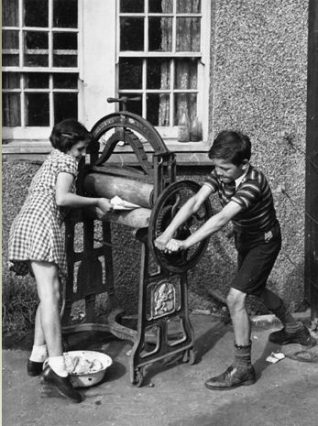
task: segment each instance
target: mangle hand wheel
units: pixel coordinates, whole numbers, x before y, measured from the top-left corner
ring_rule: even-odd
[[[168,254],[156,248],[153,241],[163,232],[176,214],[189,198],[198,192],[201,186],[194,181],[184,180],[172,184],[163,191],[156,202],[151,214],[148,234],[149,238],[148,242],[156,261],[164,269],[176,273],[182,273],[193,267],[200,259],[208,245],[208,238],[196,244],[192,248],[175,253]],[[178,229],[173,237],[180,240],[184,240],[204,223],[212,214],[212,208],[209,200],[207,198],[196,214],[194,214]]]

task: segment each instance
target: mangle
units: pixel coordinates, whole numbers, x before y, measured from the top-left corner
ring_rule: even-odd
[[[63,320],[63,334],[84,331],[106,331],[121,339],[128,340],[133,343],[130,359],[130,382],[139,386],[143,383],[145,366],[177,353],[181,353],[184,362],[194,362],[193,341],[193,334],[188,311],[187,271],[197,263],[207,246],[207,241],[202,242],[185,252],[173,254],[168,254],[158,251],[153,244],[154,239],[161,234],[178,210],[200,188],[196,182],[185,180],[176,182],[176,162],[174,153],[169,151],[157,131],[146,121],[137,115],[124,111],[105,116],[94,125],[91,131],[93,140],[88,149],[85,163],[81,163],[78,181],[78,191],[87,195],[111,198],[116,195],[127,201],[138,204],[139,208],[129,211],[114,211],[102,217],[98,217],[95,211],[87,209],[79,215],[74,214],[69,217],[66,223],[66,247],[68,267],[68,275],[66,287],[66,299]],[[117,223],[131,229],[135,238],[141,244],[138,307],[136,330],[125,326],[120,322],[124,310],[118,306],[115,294],[111,224]],[[207,200],[196,215],[193,215],[178,232],[176,238],[182,239],[199,226],[211,215],[211,206]],[[106,292],[111,306],[109,315],[101,322],[96,321],[95,312],[95,300],[97,295]],[[75,324],[70,321],[72,304],[81,299],[85,301],[85,321]],[[135,155],[136,162],[128,165],[122,162],[109,162],[110,156],[128,149]],[[83,249],[80,253],[74,249],[74,240],[76,236],[76,226],[79,222],[83,225]],[[180,326],[180,332],[176,339],[170,337],[170,323],[175,320]],[[102,223],[102,240],[96,241],[95,224]],[[149,334],[153,335],[150,344],[147,344]]]

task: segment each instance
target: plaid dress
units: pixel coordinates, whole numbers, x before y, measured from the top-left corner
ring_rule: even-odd
[[[33,178],[24,204],[12,224],[9,239],[9,253],[10,269],[20,275],[26,275],[29,271],[30,260],[52,262],[58,266],[60,276],[65,276],[66,272],[66,262],[64,237],[62,231],[62,223],[69,209],[57,206],[56,201],[56,184],[58,173],[65,172],[74,175],[74,182],[70,191],[75,193],[75,179],[77,175],[78,164],[75,158],[54,148]]]

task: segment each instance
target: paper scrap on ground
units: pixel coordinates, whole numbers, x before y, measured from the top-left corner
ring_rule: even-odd
[[[139,205],[132,203],[122,199],[118,196],[114,196],[110,201],[110,202],[112,205],[114,210],[132,210],[140,207]]]
[[[274,364],[275,363],[276,363],[281,360],[285,358],[285,355],[282,353],[276,353],[272,352],[271,355],[269,355],[266,359],[266,361]]]

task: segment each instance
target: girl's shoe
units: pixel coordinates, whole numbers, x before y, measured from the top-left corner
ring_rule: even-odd
[[[32,361],[29,359],[27,363],[27,372],[29,376],[40,376],[43,370],[43,362],[36,362]]]
[[[83,398],[81,394],[73,388],[69,376],[65,377],[62,377],[56,374],[51,367],[47,365],[44,370],[42,376],[44,381],[54,386],[61,395],[68,398],[77,403],[82,402]]]

